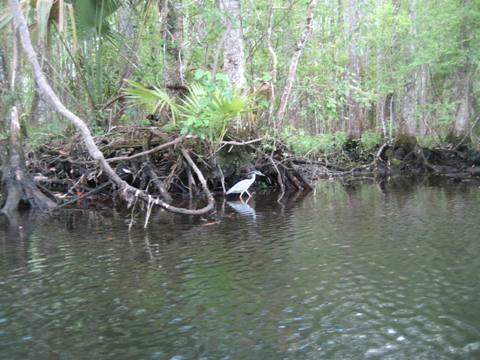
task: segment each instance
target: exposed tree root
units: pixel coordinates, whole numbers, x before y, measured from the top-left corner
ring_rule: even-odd
[[[8,154],[8,165],[4,166],[3,175],[3,188],[8,195],[1,211],[4,213],[9,214],[16,212],[21,204],[23,204],[34,210],[47,210],[55,207],[56,203],[49,198],[40,191],[25,166],[24,157],[20,139],[20,129],[17,109],[14,105],[11,112],[10,131],[10,144]]]

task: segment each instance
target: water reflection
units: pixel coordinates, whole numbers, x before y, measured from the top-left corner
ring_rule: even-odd
[[[230,201],[226,202],[234,211],[243,216],[245,216],[251,218],[254,224],[256,221],[256,212],[247,202],[239,201],[234,202]]]
[[[0,235],[0,359],[80,358],[245,359],[357,359],[370,358],[393,359],[474,359],[479,357],[480,319],[479,281],[480,263],[479,223],[480,195],[476,186],[444,184],[441,188],[416,181],[396,180],[381,184],[321,183],[315,195],[288,194],[278,202],[276,195],[257,194],[247,207],[220,203],[215,217],[205,219],[172,216],[162,211],[153,213],[149,229],[143,229],[142,214],[136,214],[139,222],[127,231],[131,214],[118,211],[70,211],[52,219],[25,219],[9,226],[3,218]],[[17,228],[24,221],[37,226]]]

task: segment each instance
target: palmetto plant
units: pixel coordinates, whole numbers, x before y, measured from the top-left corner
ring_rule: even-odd
[[[217,74],[216,80],[212,81],[209,76],[196,76],[197,80],[187,87],[187,93],[182,97],[174,99],[166,92],[156,87],[148,88],[136,82],[130,82],[131,87],[125,90],[132,106],[139,105],[145,107],[150,111],[158,111],[164,109],[168,109],[171,115],[172,123],[179,129],[182,134],[192,134],[208,141],[215,147],[217,142],[223,138],[231,121],[241,115],[247,106],[247,98],[235,93],[231,88],[227,78],[221,74]]]
[[[144,107],[151,113],[156,113],[161,112],[165,109],[169,111],[173,123],[175,126],[179,110],[177,104],[173,98],[168,95],[165,91],[155,86],[150,88],[146,87],[140,83],[129,80],[130,87],[126,91],[127,97],[132,105],[138,105]]]

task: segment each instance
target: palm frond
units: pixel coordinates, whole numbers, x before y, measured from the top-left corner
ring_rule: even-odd
[[[130,87],[124,90],[127,98],[131,104],[143,106],[153,113],[160,111],[166,108],[169,110],[172,118],[172,122],[175,124],[178,114],[177,104],[166,92],[157,87],[148,88],[137,82],[129,80],[128,82]]]

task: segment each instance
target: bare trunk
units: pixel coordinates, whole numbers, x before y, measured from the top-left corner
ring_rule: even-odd
[[[307,41],[313,29],[313,20],[314,12],[317,0],[309,0],[307,4],[306,16],[306,20],[304,29],[298,42],[295,48],[290,65],[285,87],[282,95],[279,107],[277,114],[278,119],[281,121],[285,115],[291,93],[296,76],[296,73],[300,57]]]
[[[387,138],[388,134],[387,131],[387,127],[385,115],[385,106],[387,99],[383,92],[382,85],[383,83],[380,75],[383,71],[382,66],[384,62],[384,50],[381,46],[376,49],[376,87],[377,99],[375,112],[376,120],[376,129],[381,128],[384,138]],[[381,8],[383,5],[383,0],[377,0],[377,7]],[[377,24],[378,29],[380,29],[380,24]]]
[[[47,103],[38,95],[38,91],[35,91],[33,95],[30,111],[29,118],[29,122],[33,124],[38,123],[47,123],[50,119],[50,112],[51,110]]]
[[[411,73],[404,88],[403,95],[401,99],[401,114],[402,120],[401,133],[411,136],[417,136],[417,107],[419,83],[420,78],[418,69]],[[416,0],[409,0],[409,16],[412,22],[410,37],[410,42],[408,45],[408,57],[413,59],[416,52],[416,45],[415,41],[416,31],[415,27],[416,15]]]
[[[118,23],[118,31],[122,38],[122,44],[120,48],[120,61],[121,65],[120,80],[120,87],[122,87],[125,81],[129,79],[138,61],[136,52],[137,46],[134,39],[134,27],[133,10],[128,2],[126,2],[119,8]]]
[[[416,136],[417,132],[416,110],[417,108],[417,96],[416,90],[417,90],[415,74],[411,76],[414,78],[404,87],[404,92],[401,101],[401,110],[402,122],[401,133],[412,136]]]
[[[472,83],[473,65],[468,56],[459,67],[457,71],[455,82],[456,97],[458,105],[457,107],[453,129],[453,138],[459,140],[464,137],[468,136],[468,127],[470,119],[472,115]],[[461,27],[460,36],[461,47],[464,53],[468,53],[470,46],[470,39],[472,36],[472,31],[467,22],[464,22]],[[471,4],[471,0],[463,0],[462,4],[465,12],[467,9]]]
[[[223,59],[223,69],[225,73],[229,78],[234,87],[240,90],[244,90],[246,87],[246,79],[245,74],[246,70],[244,50],[243,29],[242,27],[241,16],[240,0],[220,0],[221,9],[225,12],[225,16],[229,19],[224,21],[227,23],[230,22],[230,26],[227,26],[227,32],[224,44]]]
[[[428,65],[425,64],[421,66],[419,73],[420,78],[419,81],[419,89],[418,87],[419,97],[418,102],[419,107],[420,119],[418,126],[418,134],[421,136],[426,136],[429,130],[428,120],[426,116],[426,108],[428,97],[429,75],[429,70]]]
[[[361,18],[360,11],[362,5],[362,0],[348,0],[348,7],[346,12],[348,27],[348,33],[350,39],[348,49],[348,59],[349,57],[348,69],[352,80],[355,86],[360,86],[361,80],[361,57],[359,49],[359,27]],[[347,134],[350,139],[355,139],[360,137],[366,125],[366,111],[362,106],[351,93],[348,99],[348,121]]]
[[[268,28],[267,31],[267,38],[266,40],[271,62],[271,74],[270,89],[270,93],[267,122],[268,124],[272,123],[275,104],[276,98],[275,87],[277,83],[277,69],[278,65],[277,56],[272,44],[272,32],[273,28],[274,8],[272,3],[270,8]],[[274,127],[275,133],[277,129],[276,121],[273,123]]]
[[[9,85],[9,80],[10,76],[9,72],[8,61],[4,50],[0,45],[0,114],[4,114],[6,111],[5,106],[6,106],[5,102],[6,95],[10,86]],[[4,122],[1,122],[0,129],[4,130]]]
[[[11,111],[10,124],[10,141],[8,155],[8,165],[4,167],[3,181],[4,187],[8,195],[1,212],[8,214],[15,213],[18,209],[20,203],[28,204],[31,209],[36,210],[47,210],[55,207],[56,203],[51,200],[47,197],[38,189],[26,168],[21,141],[20,131],[20,127],[17,108],[14,106]]]
[[[456,92],[458,101],[458,105],[455,117],[454,130],[454,134],[457,138],[467,135],[469,122],[472,115],[472,100],[471,91],[472,86],[471,65],[466,62],[458,71],[456,81]]]
[[[161,12],[164,24],[163,29],[164,51],[164,78],[165,86],[170,86],[170,87],[184,84],[184,74],[182,56],[182,47],[184,35],[183,33],[184,21],[183,16],[178,6],[182,4],[182,1],[164,0],[158,1],[160,12]]]
[[[51,120],[51,109],[46,101],[40,97],[38,91],[34,91],[33,97],[30,110],[29,121],[31,124],[38,123],[45,123]],[[45,39],[40,39],[37,52],[40,58],[40,62],[43,73],[49,76],[50,71],[46,62],[47,56],[47,45]],[[35,84],[36,88],[39,85]]]

